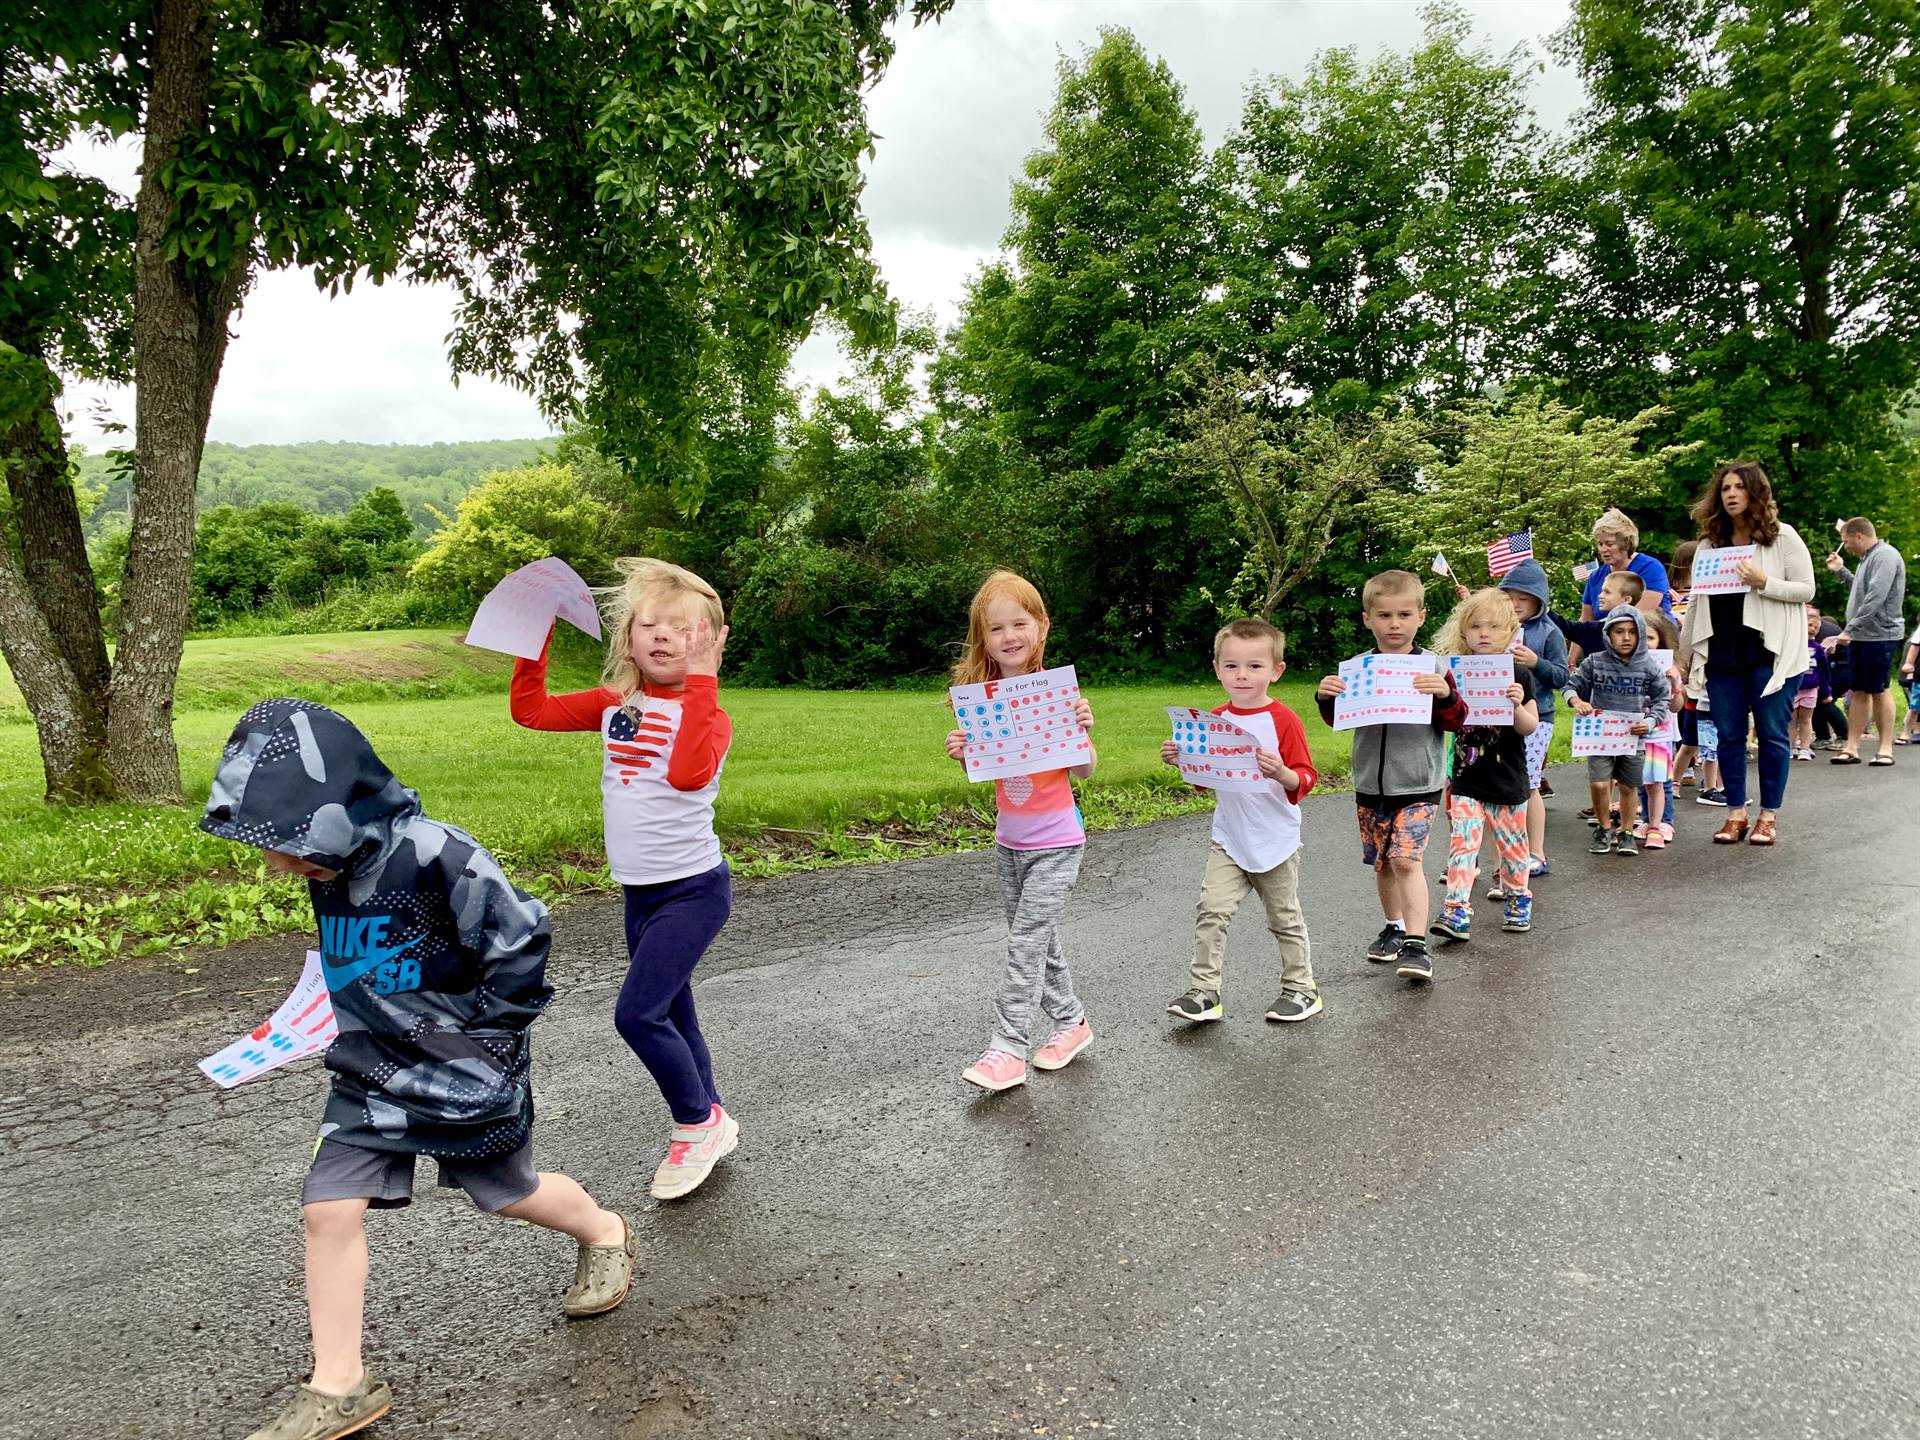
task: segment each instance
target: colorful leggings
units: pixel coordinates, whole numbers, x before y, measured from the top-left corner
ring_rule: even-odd
[[[1446,904],[1470,909],[1473,884],[1479,872],[1478,863],[1485,828],[1491,824],[1499,865],[1501,886],[1509,896],[1528,896],[1530,860],[1525,805],[1492,805],[1458,794],[1451,796],[1449,812],[1451,825],[1447,873]]]

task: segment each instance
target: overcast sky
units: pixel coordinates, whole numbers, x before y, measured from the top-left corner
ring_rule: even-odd
[[[878,142],[865,198],[878,263],[894,295],[907,306],[932,308],[943,324],[952,321],[966,279],[997,251],[1008,220],[1008,186],[1040,139],[1058,60],[1094,45],[1103,26],[1125,26],[1171,67],[1212,144],[1235,125],[1248,81],[1273,74],[1300,75],[1316,51],[1337,47],[1409,49],[1421,35],[1418,0],[960,0],[943,22],[903,32],[895,60],[870,100]],[[413,442],[543,436],[552,429],[529,399],[507,387],[469,376],[455,386],[443,349],[452,314],[451,296],[439,287],[367,286],[330,301],[299,273],[277,272],[260,279],[239,314],[212,412],[210,439],[244,444],[326,440]],[[1535,108],[1542,123],[1559,127],[1579,101],[1578,81],[1546,56],[1545,37],[1565,23],[1567,0],[1466,0],[1482,36],[1501,50],[1524,44],[1546,68],[1536,81]],[[76,387],[67,392],[75,439],[98,445],[93,415],[100,406],[130,425],[131,395]],[[832,377],[839,361],[833,342],[821,336],[800,347],[793,378],[809,384]],[[89,167],[128,184],[134,157],[123,151],[90,157]]]

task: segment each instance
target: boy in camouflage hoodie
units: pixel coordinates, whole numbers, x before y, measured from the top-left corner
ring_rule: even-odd
[[[546,907],[509,884],[495,859],[464,832],[423,816],[417,794],[399,783],[352,724],[332,710],[297,699],[258,703],[242,717],[227,742],[200,828],[262,850],[270,870],[307,877],[321,938],[322,966],[339,1029],[324,1059],[333,1084],[302,1195],[314,1369],[278,1417],[249,1440],[333,1440],[368,1427],[391,1406],[391,1389],[362,1368],[361,1331],[367,1262],[364,1211],[410,1203],[416,1154],[435,1157],[442,1186],[463,1188],[479,1208],[566,1233],[578,1243],[576,1278],[564,1301],[568,1317],[611,1311],[624,1300],[634,1271],[634,1241],[625,1217],[602,1208],[566,1175],[533,1171],[530,1132],[533,1115],[527,1028],[552,998],[543,974],[551,939]]]

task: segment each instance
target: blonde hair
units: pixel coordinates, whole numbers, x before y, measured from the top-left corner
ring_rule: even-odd
[[[975,684],[1003,677],[1000,667],[986,649],[986,609],[995,600],[1010,600],[1029,613],[1037,622],[1039,634],[1031,659],[1031,670],[1044,669],[1045,649],[1050,623],[1044,601],[1036,587],[1023,577],[1008,570],[994,570],[981,584],[970,604],[967,637],[950,674],[955,685]]]
[[[1378,573],[1367,580],[1362,591],[1363,611],[1370,610],[1376,602],[1391,596],[1396,597],[1410,593],[1419,598],[1424,608],[1424,585],[1420,578],[1408,571],[1395,569]]]
[[[1644,612],[1643,617],[1659,643],[1656,648],[1671,650],[1678,650],[1679,633],[1675,624],[1664,611]]]
[[[1513,606],[1511,596],[1504,590],[1488,586],[1474,592],[1456,606],[1433,642],[1432,649],[1439,655],[1463,655],[1471,652],[1466,648],[1465,633],[1470,626],[1483,619],[1492,618],[1504,631],[1498,643],[1501,650],[1505,649],[1520,631],[1521,625]]]
[[[1213,644],[1213,658],[1217,664],[1225,641],[1230,638],[1249,640],[1265,640],[1270,646],[1275,667],[1285,663],[1285,639],[1284,632],[1266,620],[1255,617],[1242,617],[1229,622],[1216,633]]]
[[[626,702],[642,689],[642,676],[632,653],[631,623],[635,615],[644,615],[657,605],[683,609],[691,627],[703,618],[715,636],[724,624],[724,610],[716,591],[708,582],[687,569],[652,557],[627,557],[616,561],[616,568],[625,576],[624,583],[600,591],[610,638],[601,682]]]
[[[1624,544],[1630,552],[1638,552],[1639,532],[1636,525],[1618,508],[1608,508],[1593,525],[1592,538],[1596,545],[1609,538]]]

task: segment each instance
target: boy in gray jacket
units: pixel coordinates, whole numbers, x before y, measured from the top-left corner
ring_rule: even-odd
[[[1434,673],[1415,676],[1414,689],[1435,698],[1429,725],[1373,723],[1353,729],[1352,775],[1365,865],[1373,868],[1386,925],[1367,950],[1366,959],[1377,964],[1397,963],[1397,973],[1418,984],[1431,980],[1433,972],[1426,937],[1430,898],[1422,861],[1446,779],[1444,732],[1460,730],[1468,711],[1444,659],[1418,646],[1417,636],[1426,618],[1422,581],[1409,571],[1391,570],[1372,577],[1363,588],[1363,621],[1376,640],[1375,654],[1421,654],[1433,663]],[[1315,694],[1323,721],[1333,723],[1335,701],[1346,689],[1336,673],[1323,678]]]
[[[1667,677],[1648,650],[1646,617],[1636,606],[1620,604],[1608,613],[1603,625],[1607,646],[1586,657],[1569,681],[1566,698],[1580,716],[1600,710],[1634,715],[1632,733],[1643,738],[1662,726],[1667,716],[1671,691]],[[1632,833],[1637,820],[1644,756],[1640,753],[1624,756],[1590,756],[1588,760],[1590,792],[1598,824],[1589,852],[1602,855],[1611,849],[1624,856],[1638,856],[1638,847]],[[1620,827],[1616,835],[1605,823],[1610,804],[1609,786],[1619,785]]]

